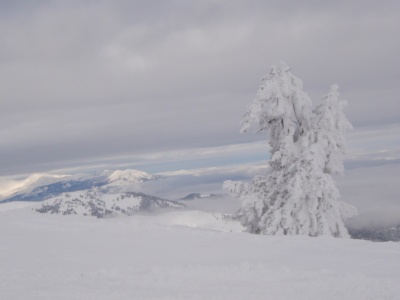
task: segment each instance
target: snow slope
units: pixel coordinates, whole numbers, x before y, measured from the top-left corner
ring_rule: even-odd
[[[27,207],[34,206],[35,204],[34,202],[18,201],[16,201],[14,202],[1,203],[0,206],[0,212],[1,212],[18,209]]]
[[[225,232],[235,224],[212,218],[207,213],[186,211],[150,216],[140,216],[100,219],[75,216],[37,214],[31,208],[24,208],[0,212],[0,298],[9,300],[36,299],[68,300],[75,299],[95,300],[110,299],[266,299],[280,300],[287,299],[305,300],[316,299],[331,300],[400,299],[400,243],[378,243],[356,240],[325,237],[312,238],[303,236],[263,236],[237,232]]]

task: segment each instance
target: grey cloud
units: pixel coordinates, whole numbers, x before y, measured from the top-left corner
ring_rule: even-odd
[[[387,1],[384,5],[371,1],[337,1],[329,3],[318,1],[297,2],[289,1],[209,1],[58,1],[22,1],[2,2],[0,18],[0,39],[5,42],[0,45],[0,157],[4,174],[13,174],[24,169],[49,168],[53,166],[98,158],[214,146],[254,141],[262,137],[238,135],[239,121],[256,91],[267,66],[283,59],[293,67],[293,73],[303,79],[305,88],[316,101],[325,93],[331,83],[339,83],[344,98],[349,101],[348,117],[358,127],[400,121],[398,101],[400,71],[397,67],[400,42],[396,37],[400,21],[398,1]]]

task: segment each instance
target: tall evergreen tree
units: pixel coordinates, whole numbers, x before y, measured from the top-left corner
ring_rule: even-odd
[[[345,151],[344,133],[351,125],[343,115],[344,102],[339,99],[337,86],[333,86],[320,105],[313,111],[311,100],[303,90],[301,80],[293,75],[287,65],[283,62],[271,67],[268,75],[264,78],[256,96],[242,120],[242,131],[246,131],[251,125],[256,124],[256,132],[267,132],[271,156],[268,169],[265,175],[255,177],[250,184],[228,181],[223,185],[241,200],[241,209],[240,214],[242,223],[249,232],[274,235],[294,235],[298,234],[314,236],[328,234],[339,237],[349,237],[342,220],[355,214],[355,209],[339,201],[340,195],[330,174],[340,173],[343,168],[343,155]]]

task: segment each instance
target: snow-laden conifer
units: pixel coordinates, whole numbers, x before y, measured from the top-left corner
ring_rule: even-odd
[[[325,234],[340,237],[349,237],[342,220],[355,214],[355,209],[338,200],[340,195],[330,174],[342,173],[345,148],[344,132],[352,127],[343,114],[344,101],[340,100],[337,85],[333,86],[320,105],[313,111],[311,100],[303,90],[301,80],[293,75],[286,64],[281,63],[270,68],[269,74],[264,78],[256,96],[242,120],[242,131],[246,131],[251,125],[256,124],[256,132],[267,132],[271,156],[268,170],[264,176],[256,176],[250,184],[228,181],[223,185],[241,200],[240,216],[242,223],[249,232],[274,235],[305,235],[316,236]]]
[[[255,98],[241,121],[242,127],[241,131],[244,132],[250,127],[256,123],[256,133],[265,131],[269,137],[270,150],[274,167],[279,168],[283,165],[288,164],[293,157],[297,157],[297,147],[295,144],[303,133],[309,131],[310,125],[310,115],[312,108],[312,104],[311,100],[303,90],[303,86],[302,81],[291,73],[289,68],[285,63],[281,62],[275,66],[272,66],[268,75],[264,78]]]
[[[344,169],[343,162],[343,157],[346,152],[346,142],[344,134],[347,130],[352,129],[352,126],[344,114],[343,109],[347,106],[347,102],[341,99],[340,100],[339,86],[335,84],[331,86],[331,87],[329,92],[323,98],[322,102],[315,108],[315,128],[317,141],[323,148],[325,156],[325,161],[324,172],[331,174],[343,174]]]

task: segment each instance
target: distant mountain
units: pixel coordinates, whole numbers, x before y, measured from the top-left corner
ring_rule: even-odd
[[[114,194],[107,194],[96,188],[84,191],[69,193],[64,193],[56,197],[47,200],[42,203],[40,207],[36,208],[36,212],[43,213],[69,215],[75,215],[94,216],[100,218],[107,216],[120,215],[132,215],[139,212],[150,212],[161,209],[181,209],[186,207],[184,204],[140,193],[129,192]]]
[[[50,175],[32,176],[25,180],[16,188],[14,192],[1,200],[0,203],[16,201],[42,201],[59,195],[65,193],[86,190],[94,188],[101,188],[104,193],[113,193],[126,192],[134,186],[146,181],[159,179],[159,177],[140,171],[130,169],[122,171],[121,170],[111,171],[107,170],[93,175],[84,174],[71,176],[65,175]]]
[[[124,184],[129,183],[134,183],[147,181],[156,179],[157,177],[148,173],[136,170],[129,169],[125,170],[120,170],[112,171],[110,175],[106,178],[110,183],[114,185],[120,183]],[[110,171],[104,171],[103,174],[106,174]]]
[[[105,171],[104,170],[103,175],[107,176],[106,180],[106,184],[102,186],[102,190],[110,193],[127,192],[131,187],[144,182],[155,180],[161,178],[158,176],[152,175],[148,173],[136,170],[129,169],[127,170]]]
[[[198,199],[209,198],[218,197],[222,197],[222,195],[218,194],[208,194],[196,193],[192,193],[178,200],[191,200]]]
[[[68,180],[72,179],[72,175],[55,175],[49,174],[37,173],[31,175],[23,180],[17,181],[13,184],[6,188],[0,190],[0,200],[5,199],[18,194],[31,192],[35,188],[39,186],[43,186],[51,184],[56,182]]]
[[[399,242],[400,240],[400,224],[396,226],[384,227],[373,229],[349,229],[349,234],[350,234],[352,238],[357,239],[369,240],[374,241],[381,241],[379,242],[392,241]]]

